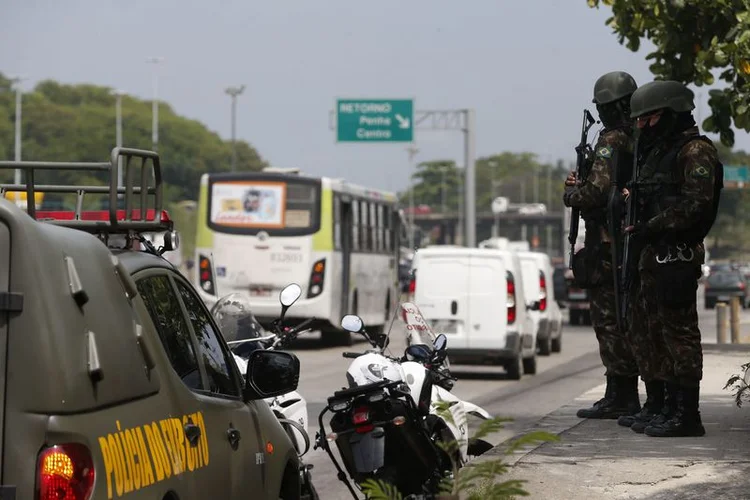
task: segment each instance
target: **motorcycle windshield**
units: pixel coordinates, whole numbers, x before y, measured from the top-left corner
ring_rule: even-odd
[[[392,333],[406,336],[407,346],[416,345],[425,345],[432,351],[436,337],[435,334],[417,306],[410,302],[405,302],[400,304],[391,323],[388,334],[389,338]]]

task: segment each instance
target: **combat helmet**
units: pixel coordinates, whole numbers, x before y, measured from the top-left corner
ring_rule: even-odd
[[[630,101],[631,113],[631,118],[636,118],[658,110],[667,108],[677,113],[688,112],[695,109],[694,100],[694,93],[683,84],[677,81],[665,80],[657,80],[648,83],[637,89],[633,94]]]
[[[638,87],[633,77],[628,73],[621,71],[615,71],[602,75],[596,82],[594,86],[594,97],[592,102],[599,105],[609,104],[630,95],[634,93]]]

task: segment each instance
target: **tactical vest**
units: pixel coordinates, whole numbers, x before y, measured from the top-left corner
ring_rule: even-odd
[[[684,172],[674,169],[678,154],[686,144],[694,140],[703,140],[713,145],[712,141],[706,136],[696,134],[681,137],[676,141],[667,145],[662,149],[657,146],[647,157],[638,175],[637,188],[640,194],[639,221],[646,222],[669,208],[678,204],[682,199],[681,189],[684,182]],[[669,241],[683,242],[691,244],[703,241],[710,230],[717,216],[720,193],[723,186],[723,165],[717,158],[715,169],[714,192],[711,208],[687,230],[676,231],[658,235],[657,238]]]

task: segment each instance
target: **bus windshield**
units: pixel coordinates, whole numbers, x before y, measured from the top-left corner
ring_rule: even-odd
[[[216,176],[209,181],[209,197],[208,226],[218,232],[252,235],[264,231],[270,235],[302,235],[315,233],[320,228],[320,181],[315,179],[293,178],[286,176],[262,175],[224,177]]]

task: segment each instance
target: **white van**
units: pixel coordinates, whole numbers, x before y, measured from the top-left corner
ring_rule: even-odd
[[[540,302],[539,310],[529,311],[536,328],[537,334],[537,344],[540,355],[548,355],[552,352],[560,352],[562,337],[562,314],[555,298],[553,282],[553,269],[548,255],[542,252],[528,251],[517,252],[521,261],[524,286],[527,304],[539,300]]]
[[[414,301],[436,332],[448,336],[448,350],[451,361],[455,363],[503,365],[511,379],[519,380],[522,372],[529,374],[536,374],[536,335],[525,305],[523,283],[520,274],[520,259],[512,251],[492,249],[478,249],[450,246],[433,246],[418,250],[411,268],[415,282]]]

